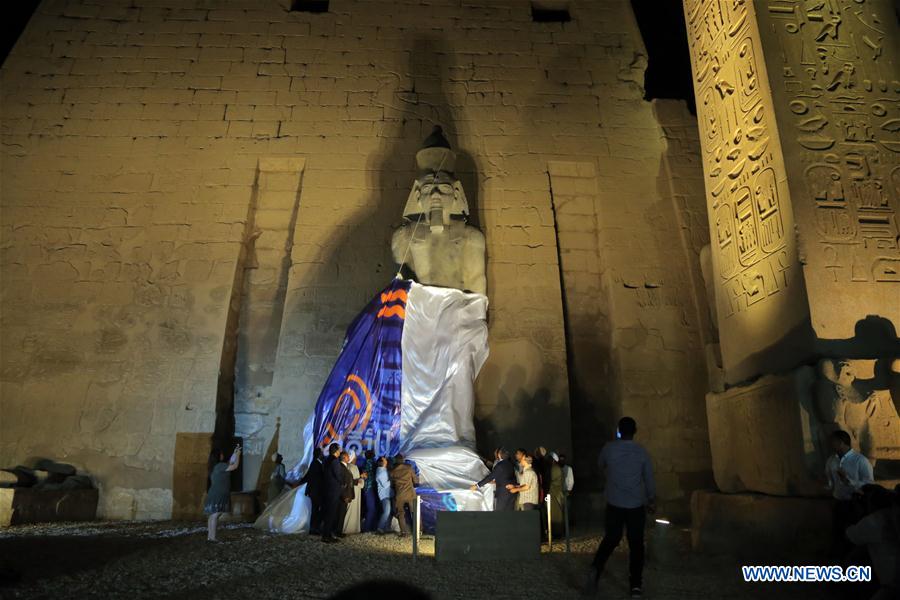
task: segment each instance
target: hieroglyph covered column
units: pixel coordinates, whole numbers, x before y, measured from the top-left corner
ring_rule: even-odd
[[[893,5],[886,0],[684,0],[693,71],[711,237],[712,278],[726,385],[738,386],[726,394],[710,394],[707,399],[714,468],[721,489],[795,493],[804,486],[790,484],[794,467],[810,460],[823,437],[814,424],[848,429],[870,458],[893,453],[898,441],[864,433],[872,428],[847,424],[843,408],[820,392],[815,402],[809,394],[838,377],[826,361],[835,359],[859,376],[868,371],[872,399],[896,377],[896,331],[900,323],[900,255],[897,218],[900,181],[900,34]],[[733,472],[724,477],[727,460],[716,460],[716,437],[728,438],[731,450],[744,443],[728,435],[732,425],[752,432],[745,445],[761,444],[767,427],[762,421],[750,424],[725,405],[729,402],[759,415],[784,414],[789,407],[798,418],[794,426],[804,440],[793,457],[783,459],[784,472],[778,482],[753,484],[750,475]],[[878,411],[869,411],[868,426],[877,412],[884,423],[898,423],[896,411],[889,401]],[[771,391],[760,394],[761,389],[784,389],[775,405],[751,407],[756,397],[774,402]],[[767,373],[781,378],[746,384]],[[848,359],[879,361],[876,365],[850,364]],[[808,367],[818,362],[818,374]]]
[[[820,340],[853,339],[855,323],[869,315],[878,315],[898,324],[900,315],[900,255],[897,224],[897,190],[900,183],[900,95],[897,19],[888,0],[822,0],[818,1],[758,0],[685,0],[703,154],[715,276],[715,290],[726,379],[733,382],[789,366],[785,361],[798,360],[797,353],[775,351],[780,344],[795,350],[813,350],[811,332]]]

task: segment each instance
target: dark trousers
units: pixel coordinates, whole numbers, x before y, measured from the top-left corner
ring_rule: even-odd
[[[338,518],[340,509],[340,505],[344,504],[342,500],[338,497],[332,497],[326,496],[323,500],[323,504],[321,508],[322,514],[322,534],[323,538],[335,537],[337,533],[342,532],[343,519],[343,515],[341,515],[340,527],[338,524]]]
[[[516,504],[516,497],[514,494],[506,493],[501,495],[499,494],[495,495],[495,511],[514,511]]]
[[[372,488],[363,492],[364,509],[365,515],[362,532],[370,532],[375,530],[379,515],[378,510],[379,503],[377,489],[373,486]]]
[[[597,570],[598,577],[602,571],[608,559],[621,540],[625,529],[629,546],[630,587],[642,587],[642,573],[644,562],[644,531],[646,519],[645,507],[629,508],[623,508],[608,504],[606,508],[605,519],[605,533],[593,560],[592,564]]]
[[[411,519],[411,522],[414,526],[416,515],[416,497],[412,495],[412,497],[395,500],[395,510],[400,528],[400,533],[403,535],[409,533],[410,527],[406,518],[406,508],[408,508]]]
[[[538,504],[532,503],[524,503],[520,506],[522,511],[527,511],[536,510],[539,508]]]
[[[322,509],[322,501],[321,496],[318,495],[309,497],[311,505],[310,518],[310,526],[309,530],[310,534],[319,534],[322,529],[322,522],[323,518]]]
[[[864,511],[857,501],[850,500],[835,500],[833,505],[832,526],[832,549],[833,557],[837,559],[843,558],[853,549],[853,545],[846,536],[846,529],[859,521]]]
[[[335,530],[334,529],[334,534],[339,536],[343,535],[343,531],[345,519],[349,505],[349,503],[343,499],[338,500],[338,511]]]

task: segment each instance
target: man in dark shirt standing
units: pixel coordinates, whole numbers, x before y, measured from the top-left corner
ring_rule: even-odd
[[[363,533],[375,531],[378,518],[378,504],[379,504],[376,480],[376,464],[374,451],[370,449],[365,452],[365,460],[361,468],[362,472],[366,473],[366,478],[364,483],[362,492],[363,496],[363,522],[362,531]]]
[[[655,512],[655,486],[650,457],[646,450],[633,440],[637,429],[635,420],[629,416],[619,420],[617,432],[619,439],[606,444],[601,452],[600,465],[606,473],[606,485],[605,492],[607,503],[605,514],[605,532],[593,561],[586,591],[590,593],[596,589],[598,579],[609,557],[620,542],[625,528],[628,540],[631,598],[642,598],[642,574],[644,559],[644,533],[646,514]]]
[[[306,484],[305,495],[310,498],[311,505],[309,534],[320,534],[322,523],[322,508],[324,479],[323,454],[321,448],[315,448],[313,459],[306,473],[300,481],[300,484]]]
[[[516,496],[508,490],[507,485],[517,486],[516,469],[509,459],[509,452],[504,448],[499,448],[496,452],[494,465],[490,473],[482,480],[471,486],[472,491],[476,491],[481,487],[492,482],[496,483],[494,511],[515,511]]]
[[[328,543],[338,542],[337,534],[342,528],[343,522],[338,523],[338,517],[341,500],[341,494],[345,478],[344,473],[347,469],[343,465],[339,459],[340,447],[338,443],[332,443],[329,447],[329,455],[322,467],[324,477],[322,541]]]

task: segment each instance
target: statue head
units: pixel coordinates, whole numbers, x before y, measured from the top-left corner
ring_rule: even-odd
[[[442,231],[454,218],[464,220],[468,217],[469,211],[467,200],[463,189],[454,172],[456,157],[442,131],[441,126],[435,126],[432,132],[425,140],[421,149],[416,155],[417,175],[405,207],[403,215],[407,220],[420,220],[428,225],[433,232]]]

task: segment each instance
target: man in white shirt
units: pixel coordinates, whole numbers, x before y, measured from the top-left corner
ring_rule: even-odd
[[[873,482],[873,469],[866,457],[852,449],[850,436],[846,431],[838,430],[830,434],[829,441],[833,452],[826,464],[827,488],[831,490],[834,499],[833,518],[833,541],[835,554],[842,556],[849,550],[850,546],[845,534],[846,529],[857,522],[861,515],[854,500],[862,487]]]
[[[592,563],[587,592],[594,591],[601,573],[609,557],[621,541],[624,529],[628,538],[631,598],[642,598],[642,574],[644,559],[644,531],[647,513],[655,512],[655,485],[650,457],[646,450],[632,439],[637,431],[635,419],[624,416],[618,423],[617,434],[618,439],[605,445],[600,456],[600,467],[606,471],[606,492],[605,533]]]

